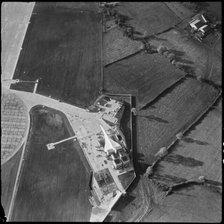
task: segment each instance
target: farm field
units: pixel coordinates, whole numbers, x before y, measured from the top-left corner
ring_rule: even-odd
[[[97,2],[86,2],[88,3],[84,2],[55,2],[56,7],[63,7],[71,9],[78,9],[92,11],[97,11],[101,8],[99,8],[99,3]]]
[[[21,176],[10,221],[89,221],[91,208],[88,198],[89,194],[89,186],[90,170],[86,167],[87,161],[83,163],[81,154],[82,152],[78,143],[73,141],[64,142],[51,151],[47,151],[46,144],[50,142],[54,142],[68,137],[74,134],[67,120],[62,113],[46,107],[36,106],[31,111],[31,130],[29,134],[22,170]]]
[[[166,89],[168,88],[179,80],[185,76],[184,72],[178,69],[171,65],[168,59],[160,55],[156,54],[146,54],[142,52],[108,66],[104,70],[104,86],[105,90],[114,93],[130,93],[136,96],[138,100],[138,107],[141,107],[148,103],[154,99]]]
[[[222,161],[221,156],[222,143],[221,138],[221,112],[222,108],[220,99],[219,105],[211,110],[204,118],[200,121],[184,136],[182,140],[177,143],[171,150],[171,152],[158,163],[158,172],[155,173],[155,178],[157,178],[157,173],[159,178],[158,180],[163,179],[163,175],[165,177],[173,176],[176,179],[184,177],[187,180],[201,176],[205,176],[206,179],[221,183],[222,181],[222,170],[221,165]]]
[[[145,110],[141,110],[136,118],[137,128],[137,144],[138,152],[144,155],[141,162],[148,164],[152,164],[156,159],[155,155],[161,147],[167,147],[176,139],[175,135],[181,131],[186,130],[195,120],[202,113],[212,104],[217,97],[220,92],[213,87],[205,83],[201,83],[194,79],[187,79],[168,92],[164,92],[159,99],[157,98],[156,102],[146,107]]]
[[[155,46],[155,47],[161,45],[161,44],[165,46],[172,51],[178,59],[176,60],[182,62],[187,66],[193,67],[194,73],[197,77],[208,79],[218,85],[221,85],[221,56],[219,52],[221,50],[216,48],[216,44],[220,46],[221,42],[220,40],[217,40],[217,37],[212,39],[215,39],[210,47],[196,40],[188,38],[183,32],[182,30],[174,29],[159,35],[158,34],[157,39],[151,40],[151,44]]]
[[[117,5],[116,10],[120,13],[124,15],[129,17],[130,20],[127,22],[137,30],[135,31],[141,32],[142,34],[146,31],[148,35],[152,35],[165,30],[177,24],[180,20],[164,3],[160,2],[123,2],[118,6]]]
[[[189,18],[190,18],[196,14],[191,10],[190,10],[186,7],[180,2],[166,2],[163,4],[167,4],[166,5],[176,16],[182,20]]]
[[[28,3],[22,2],[3,2],[1,6],[1,45],[2,49],[1,50],[1,67],[2,71],[1,78],[3,80],[8,79],[12,79],[15,68],[17,63],[24,38],[30,18],[31,17],[33,8],[35,3],[33,2]],[[9,84],[5,82],[4,85]]]
[[[222,204],[222,197],[217,193],[204,186],[198,185],[191,185],[193,186],[186,187],[166,197],[160,204],[154,205],[153,210],[142,219],[142,222],[191,222],[212,223],[210,222],[216,223],[221,222],[222,212],[221,206]]]
[[[24,41],[23,48],[21,52],[14,76],[14,79],[31,80],[33,81],[40,77],[39,86],[38,84],[37,93],[49,96],[78,106],[85,107],[89,106],[94,102],[98,95],[100,85],[101,61],[101,14],[91,11],[82,11],[79,9],[71,9],[63,7],[55,6],[55,3],[46,4],[41,3],[36,3],[28,30]],[[18,83],[13,89],[22,89],[23,84]]]
[[[6,217],[8,217],[8,214],[11,201],[14,187],[15,185],[16,177],[18,170],[20,160],[22,151],[23,149],[23,144],[21,147],[13,157],[1,166],[1,202],[5,212]]]
[[[104,64],[106,65],[114,62],[128,56],[133,54],[139,51],[140,50],[141,44],[140,42],[131,40],[127,37],[123,36],[123,31],[119,28],[117,27],[110,30],[103,34],[104,54]]]

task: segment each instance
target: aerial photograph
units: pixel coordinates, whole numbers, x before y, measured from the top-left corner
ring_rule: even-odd
[[[222,140],[222,1],[202,2],[138,2],[2,2],[1,7],[1,207],[0,222],[159,222],[222,223],[222,148],[224,144]]]

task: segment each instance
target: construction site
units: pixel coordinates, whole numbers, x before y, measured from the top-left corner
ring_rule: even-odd
[[[47,2],[13,3],[5,2],[2,6],[2,70],[1,123],[2,127],[1,156],[1,199],[2,206],[1,221],[25,221],[114,222],[220,222],[222,214],[221,210],[222,187],[221,132],[222,93],[221,70],[222,65],[221,38],[221,20],[219,3],[154,2]]]

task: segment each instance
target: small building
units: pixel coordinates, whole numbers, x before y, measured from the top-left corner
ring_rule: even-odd
[[[191,21],[189,22],[190,26],[192,29],[193,33],[195,33],[195,37],[199,38],[199,40],[201,40],[211,32],[211,28],[209,23],[204,16],[205,15],[199,14],[197,14],[197,15],[193,17]]]

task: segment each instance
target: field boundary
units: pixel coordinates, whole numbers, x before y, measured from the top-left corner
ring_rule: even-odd
[[[180,132],[183,134],[189,132],[191,128],[199,122],[201,118],[207,114],[212,106],[214,105],[222,94],[222,91],[220,91],[216,97],[210,105],[208,105],[206,109],[194,119],[194,121],[190,124],[185,129]],[[170,143],[172,144],[170,144],[166,147],[167,149],[168,154],[170,153],[169,151],[173,149],[171,147],[175,145],[179,140],[177,137]],[[163,158],[158,158],[157,160],[153,162],[152,167],[156,166],[159,162],[161,160],[163,160]]]

